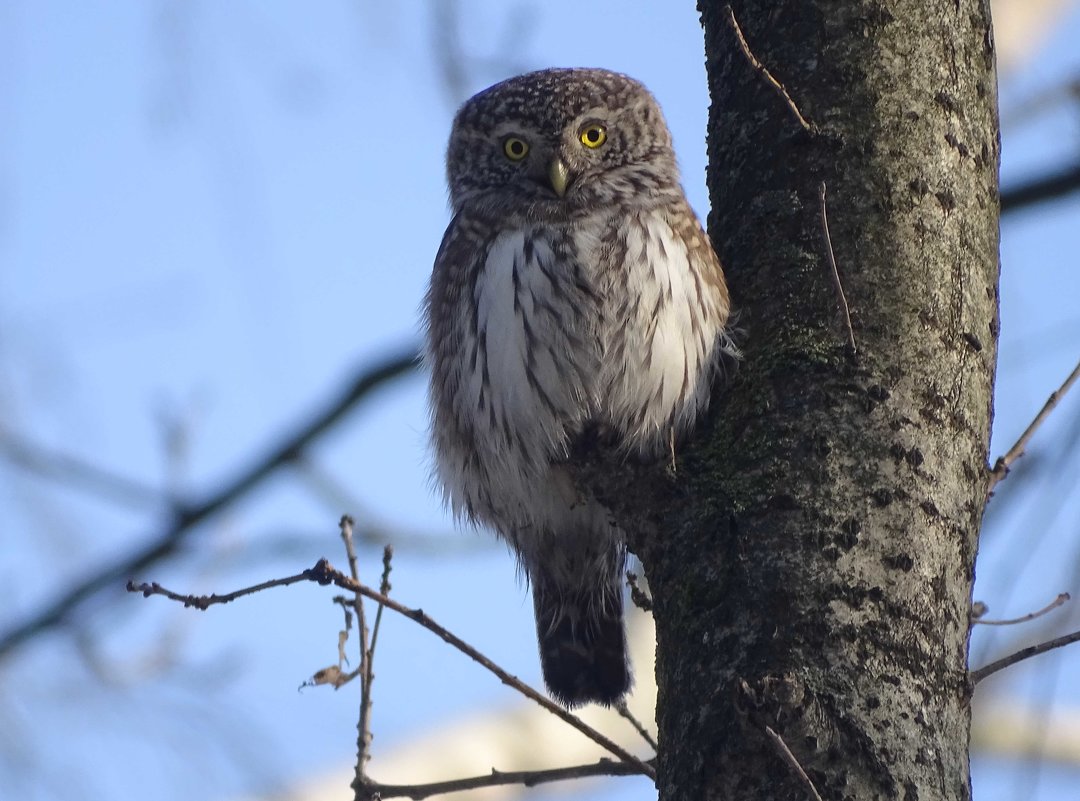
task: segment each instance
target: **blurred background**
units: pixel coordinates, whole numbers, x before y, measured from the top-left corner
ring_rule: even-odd
[[[487,535],[454,530],[428,483],[423,378],[403,367],[418,342],[418,308],[447,217],[442,157],[453,111],[468,95],[513,73],[549,66],[601,66],[633,74],[655,91],[673,131],[689,197],[702,217],[707,211],[704,134],[708,106],[701,34],[693,2],[596,4],[504,0],[296,3],[146,0],[98,4],[5,0],[0,1],[0,799],[349,799],[360,687],[296,689],[316,670],[336,662],[342,614],[327,588],[299,584],[201,612],[123,592],[125,579],[156,581],[183,593],[221,592],[309,567],[320,555],[345,566],[336,520],[345,511],[356,517],[363,576],[377,584],[383,542],[394,543],[393,596],[427,612],[521,678],[540,686],[530,603],[506,551]],[[1080,358],[1080,12],[1078,3],[1001,0],[995,6],[1003,127],[1002,326],[993,457],[1008,448]],[[512,691],[408,620],[385,616],[375,661],[372,776],[383,781],[417,781],[595,760],[576,734],[535,715]],[[1020,617],[1068,590],[1079,600],[1024,626],[976,626],[973,666],[1080,626],[1080,389],[1056,410],[989,505],[975,591],[993,618]],[[1074,798],[1080,777],[1080,645],[1030,660],[979,685],[976,697],[974,788],[978,800]],[[531,790],[532,797],[655,798],[644,778],[614,778]],[[648,622],[638,618],[635,709],[652,721]],[[647,754],[624,720],[602,718],[605,731]]]

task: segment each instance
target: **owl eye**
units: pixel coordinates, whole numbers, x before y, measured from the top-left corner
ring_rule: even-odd
[[[507,158],[513,161],[519,161],[525,158],[529,151],[529,146],[527,142],[520,138],[511,136],[506,138],[503,143],[503,151]]]
[[[582,144],[586,147],[592,149],[598,148],[606,142],[607,136],[606,128],[603,125],[593,124],[585,127],[581,132],[579,137]]]

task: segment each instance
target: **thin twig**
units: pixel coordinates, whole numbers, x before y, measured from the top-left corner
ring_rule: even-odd
[[[276,587],[282,587],[306,581],[318,580],[312,575],[309,569],[302,573],[258,583],[230,593],[205,595],[200,596],[179,594],[167,589],[157,582],[137,583],[130,579],[126,585],[126,591],[140,593],[147,597],[156,594],[181,603],[186,607],[205,610],[214,605],[229,603],[242,597]]]
[[[1042,408],[1011,448],[1003,456],[998,458],[990,474],[987,489],[987,495],[988,499],[999,482],[1005,478],[1013,462],[1022,456],[1035,432],[1057,405],[1080,376],[1080,360],[1059,388],[1052,393]]]
[[[827,217],[826,200],[826,185],[824,181],[819,184],[820,214],[823,235],[837,299],[837,303],[843,315],[852,353],[858,353],[853,332],[849,308],[840,278],[832,244]]]
[[[394,551],[392,544],[385,544],[383,554],[383,571],[380,582],[380,590],[381,595],[387,595],[392,587],[389,578],[392,568],[392,559]],[[371,670],[376,643],[381,623],[384,606],[380,603],[377,608],[374,622],[372,628],[368,663]]]
[[[1014,619],[1005,619],[1001,620],[985,619],[981,617],[977,617],[972,620],[973,625],[979,624],[984,625],[1004,626],[1024,623],[1038,618],[1062,606],[1071,599],[1070,593],[1064,592],[1058,595],[1051,603],[1039,610]]]
[[[770,727],[766,726],[765,732],[776,747],[778,751],[792,769],[801,779],[809,790],[816,801],[823,801],[815,786],[812,781],[780,735]]]
[[[640,771],[634,766],[602,758],[598,762],[575,766],[545,770],[504,772],[493,769],[491,774],[419,785],[394,785],[368,781],[361,786],[370,797],[376,794],[383,799],[403,797],[417,801],[436,795],[487,787],[519,784],[530,787],[550,782],[598,776],[616,776],[639,775]]]
[[[360,701],[360,710],[357,728],[358,733],[357,746],[357,776],[365,776],[365,763],[370,760],[370,747],[372,739],[370,720],[372,702],[370,681],[372,676],[369,648],[369,635],[362,595],[355,593],[351,605],[356,614],[359,636],[360,664],[357,670],[361,678]],[[359,584],[359,567],[353,539],[353,530],[354,522],[350,516],[342,515],[339,523],[340,533],[345,547],[351,578]]]
[[[631,595],[631,601],[642,610],[650,613],[653,609],[653,603],[651,598],[638,586],[637,582],[638,576],[634,573],[629,571],[626,573],[627,581]]]
[[[1080,162],[1075,162],[1064,169],[1044,174],[1036,178],[1003,188],[1000,194],[1000,210],[1002,216],[1035,204],[1053,200],[1080,191]]]
[[[744,55],[753,68],[780,94],[804,130],[813,133],[814,127],[803,116],[795,103],[785,88],[753,54],[729,4],[724,7],[728,15],[729,22],[736,36],[741,49]]]
[[[361,647],[366,649],[361,665],[355,672],[361,674],[361,716],[358,728],[359,735],[367,746],[366,752],[358,750],[357,777],[361,781],[365,778],[364,759],[370,759],[370,746],[373,735],[370,728],[371,709],[373,701],[372,688],[374,676],[373,664],[376,644],[381,623],[384,605],[379,602],[370,635],[370,641],[368,640],[365,620],[361,616],[361,628],[364,634]],[[388,543],[384,546],[383,559],[383,571],[380,583],[380,593],[385,596],[390,590],[389,576],[393,549]],[[362,597],[357,593],[356,598],[358,607],[362,605]],[[353,579],[360,582],[354,571]]]
[[[658,746],[656,741],[647,729],[633,714],[629,709],[624,697],[616,703],[614,707],[618,714],[628,721],[645,741],[654,751],[658,751]]]
[[[346,514],[341,517],[339,523],[339,531],[345,547],[350,573],[354,580],[359,581],[359,571],[358,560],[353,539],[354,520],[351,516]]]
[[[970,677],[973,684],[977,684],[989,676],[1024,660],[1073,643],[1080,641],[1080,630],[1049,641],[1025,648],[976,670],[970,671]]]
[[[116,584],[178,552],[185,541],[198,526],[245,497],[271,475],[302,453],[317,439],[354,411],[360,403],[388,382],[415,370],[418,363],[416,350],[407,350],[358,371],[344,388],[321,409],[305,417],[291,432],[265,449],[263,453],[230,479],[210,483],[218,489],[200,500],[174,508],[172,520],[160,532],[143,538],[137,547],[79,580],[67,584],[59,595],[0,634],[0,661],[41,632],[56,628],[74,616],[82,604],[102,591],[115,588]]]
[[[66,487],[81,488],[99,497],[104,497],[132,507],[147,508],[161,507],[167,499],[162,491],[68,454],[52,450],[0,428],[0,455],[30,472],[55,481]]]
[[[333,585],[350,592],[358,593],[418,623],[498,677],[503,683],[513,688],[574,728],[621,760],[655,781],[656,775],[654,767],[633,755],[574,715],[554,703],[534,689],[506,671],[476,649],[431,619],[423,610],[409,608],[338,571],[325,559],[320,559],[315,565],[299,574],[269,581],[223,595],[200,596],[176,594],[155,582],[139,584],[129,581],[126,588],[131,592],[139,592],[146,596],[161,595],[199,609],[205,609],[214,604],[227,603],[243,596],[276,586],[286,586],[303,581],[313,581],[322,585]]]

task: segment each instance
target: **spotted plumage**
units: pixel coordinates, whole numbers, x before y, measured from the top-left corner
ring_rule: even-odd
[[[572,478],[567,465],[581,436],[598,430],[628,453],[647,458],[665,454],[677,436],[689,431],[706,407],[721,353],[733,352],[726,333],[730,304],[719,261],[681,189],[670,136],[657,102],[639,82],[609,71],[579,69],[532,72],[495,85],[469,100],[456,115],[446,159],[453,217],[437,255],[425,306],[435,476],[457,518],[493,528],[514,550],[532,588],[543,672],[551,694],[566,705],[616,702],[630,686],[622,619],[623,534],[609,512]]]

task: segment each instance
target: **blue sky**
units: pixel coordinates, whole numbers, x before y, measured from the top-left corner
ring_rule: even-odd
[[[123,552],[162,525],[166,492],[198,495],[216,486],[334,391],[358,365],[417,339],[419,303],[447,217],[442,158],[456,97],[442,77],[432,5],[415,0],[389,4],[187,3],[176,0],[90,4],[9,0],[0,5],[0,415],[6,429],[155,489],[158,500],[137,507],[113,504],[0,463],[0,629],[54,595],[61,584]],[[115,594],[82,610],[94,646],[49,634],[4,665],[0,723],[0,797],[62,798],[66,781],[79,781],[87,798],[112,798],[153,788],[158,798],[223,799],[352,761],[356,693],[294,689],[306,676],[334,659],[340,615],[320,588],[300,586],[201,614]],[[184,557],[141,578],[205,593],[299,570],[323,554],[342,563],[335,519],[345,508],[364,520],[441,539],[432,553],[401,547],[395,560],[394,592],[403,602],[424,608],[528,681],[539,681],[530,607],[506,552],[478,534],[454,532],[428,485],[422,380],[400,380],[312,452],[318,480],[288,471],[198,532]],[[655,91],[673,131],[688,194],[698,213],[706,213],[704,134],[707,104],[700,30],[692,3],[607,5],[558,2],[527,6],[480,0],[461,4],[462,92],[473,92],[515,71],[546,66],[602,66],[631,73]],[[994,454],[1002,453],[1080,356],[1080,197],[1013,216],[1002,225],[1002,336]],[[1039,491],[1010,497],[987,534],[976,595],[1002,617],[1031,611],[1064,589],[1079,590],[1080,458],[1062,447],[1080,419],[1080,397],[1072,396],[1038,436]],[[381,635],[375,716],[378,749],[474,708],[511,701],[510,692],[408,622],[389,618]],[[1003,184],[1076,155],[1080,120],[1074,107],[1004,131]],[[1071,13],[1037,59],[1002,80],[1004,107],[1080,71],[1080,16]],[[975,760],[978,799],[1013,798],[1017,773],[1008,765]],[[1066,654],[1017,670],[989,689],[1029,697],[1047,690],[1045,667]],[[972,653],[994,654],[1019,633],[979,632]],[[1065,679],[1053,684],[1055,703],[1078,705],[1080,692]],[[162,657],[165,636],[179,643],[172,662],[155,672],[143,661]],[[1062,632],[1080,617],[1067,609],[1052,624]],[[1039,797],[1058,797],[1061,785],[1049,776]],[[378,551],[365,550],[370,579],[378,574]]]

